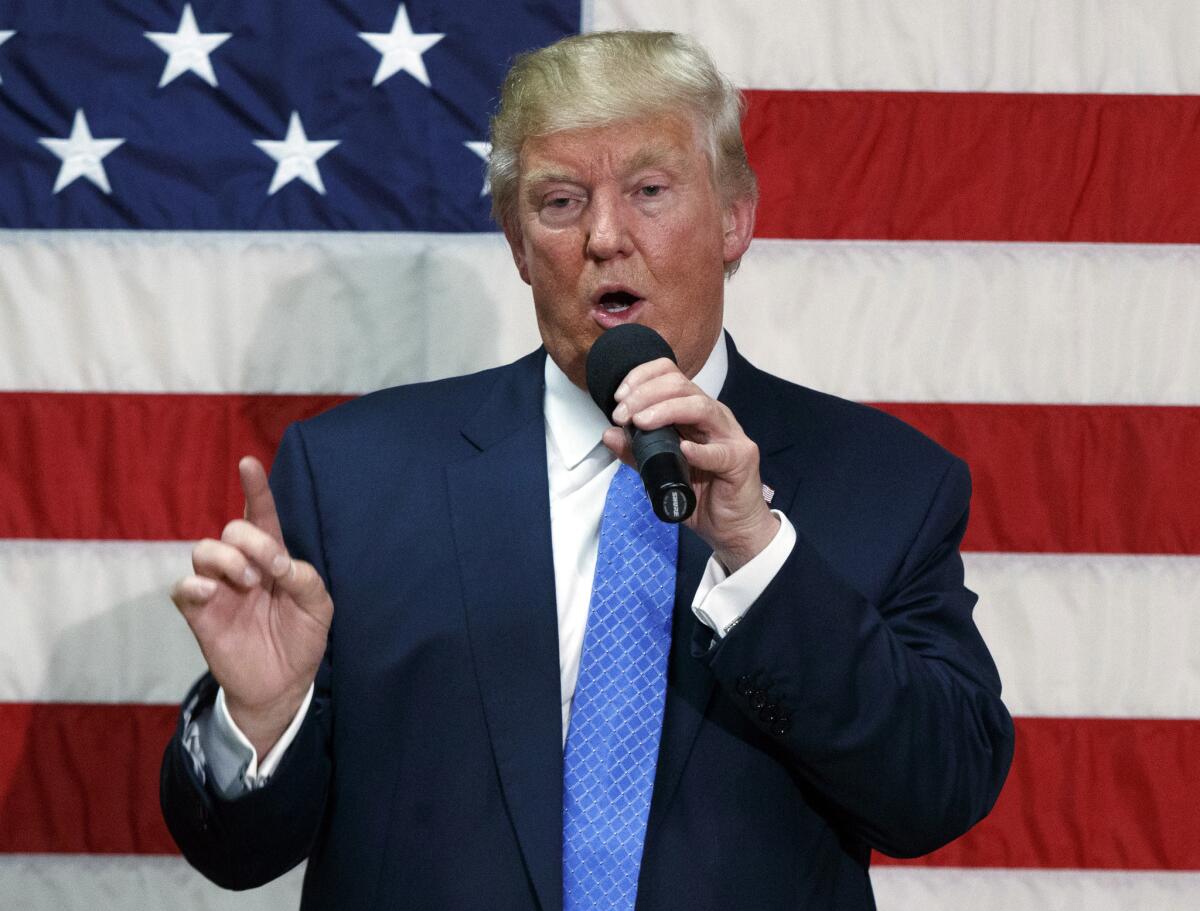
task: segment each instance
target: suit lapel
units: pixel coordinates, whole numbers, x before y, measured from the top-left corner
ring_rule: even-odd
[[[542,394],[543,355],[538,351],[502,373],[496,386],[462,434],[480,450],[476,455],[447,467],[446,474],[465,602],[469,638],[497,772],[528,873],[544,910],[561,909],[561,827],[562,769],[560,683],[556,601],[550,533]]]
[[[646,835],[647,846],[674,795],[714,687],[713,676],[691,653],[690,646],[695,619],[691,609],[691,602],[711,552],[707,544],[690,529],[681,527],[680,532],[671,646],[668,659],[667,684],[662,734]]]
[[[711,674],[692,654],[693,631],[697,622],[690,607],[712,549],[692,531],[681,527],[671,650],[668,667],[668,684],[664,715],[664,727],[646,839],[648,845],[657,825],[662,821],[674,796],[716,684]],[[728,405],[749,437],[759,445],[761,480],[775,491],[771,507],[786,512],[795,496],[799,480],[792,456],[794,452],[787,416],[774,414],[771,397],[764,394],[763,374],[738,354],[729,336],[729,371],[718,400]]]
[[[758,445],[760,452],[760,473],[762,482],[774,490],[771,507],[785,513],[790,509],[800,483],[797,426],[803,416],[781,411],[778,406],[779,398],[772,393],[771,384],[781,382],[760,371],[738,353],[732,339],[727,336],[730,359],[729,373],[719,399],[731,409],[748,436]]]

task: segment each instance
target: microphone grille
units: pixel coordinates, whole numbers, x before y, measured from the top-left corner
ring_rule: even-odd
[[[589,394],[609,419],[616,406],[614,395],[621,382],[630,371],[641,364],[663,357],[676,361],[672,348],[661,335],[649,327],[634,323],[626,323],[614,327],[601,334],[589,351],[586,363],[586,377]]]

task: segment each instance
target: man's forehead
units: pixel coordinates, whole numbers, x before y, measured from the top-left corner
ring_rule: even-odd
[[[578,172],[604,168],[624,174],[652,167],[663,167],[678,170],[685,168],[703,154],[695,129],[680,117],[621,121],[602,127],[565,130],[527,140],[520,153],[520,180],[527,183],[581,176]]]

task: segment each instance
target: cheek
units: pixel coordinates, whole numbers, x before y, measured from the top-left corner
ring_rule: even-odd
[[[578,272],[582,265],[582,258],[578,255],[576,242],[569,232],[556,232],[547,236],[539,237],[536,242],[530,245],[530,267],[535,273],[539,273],[546,279],[559,282]]]
[[[660,274],[670,274],[675,282],[696,290],[710,284],[714,275],[723,276],[723,257],[720,239],[711,237],[708,232],[698,232],[691,228],[686,227],[659,238],[650,257],[657,263]]]
[[[559,331],[566,331],[571,324],[586,319],[586,313],[576,305],[580,292],[581,277],[584,263],[581,257],[573,254],[575,249],[570,239],[557,236],[551,239],[542,239],[530,252],[529,269],[535,308],[539,322],[544,326],[558,327]]]
[[[670,255],[675,261],[704,262],[712,259],[714,255],[720,256],[723,245],[723,236],[719,225],[715,225],[701,213],[690,209],[675,214],[669,222],[660,223],[652,233],[650,243],[662,255]]]

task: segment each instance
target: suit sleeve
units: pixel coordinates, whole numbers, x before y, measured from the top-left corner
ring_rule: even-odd
[[[307,856],[320,829],[332,773],[331,749],[332,713],[329,684],[333,636],[317,676],[313,699],[295,738],[266,785],[231,800],[221,799],[184,744],[192,717],[212,705],[218,686],[209,673],[200,679],[184,701],[176,731],[166,748],[160,773],[160,800],[167,827],[187,860],[213,882],[230,890],[257,887],[289,871]],[[271,482],[290,554],[312,563],[330,586],[321,544],[320,523],[314,487],[301,432],[294,424],[286,433],[272,467]]]
[[[890,856],[915,856],[932,851],[962,834],[992,808],[1007,773],[1014,745],[1013,723],[1001,700],[998,672],[971,618],[976,596],[965,588],[958,546],[966,528],[970,483],[966,465],[954,459],[943,476],[919,530],[881,603],[871,603],[836,573],[802,532],[780,572],[728,636],[716,643],[708,630],[697,628],[693,649],[730,697],[779,748],[797,772],[843,812],[861,839]]]

